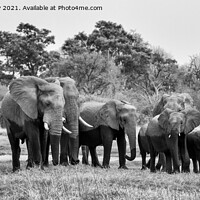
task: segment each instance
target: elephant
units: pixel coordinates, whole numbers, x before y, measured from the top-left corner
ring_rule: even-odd
[[[45,79],[46,81],[51,82],[59,81],[60,84],[63,90],[64,100],[65,98],[64,110],[63,115],[64,119],[63,124],[64,122],[64,127],[69,131],[62,131],[60,142],[60,151],[61,149],[60,158],[60,164],[65,166],[69,165],[68,156],[70,159],[70,161],[72,165],[78,164],[79,162],[78,158],[79,150],[79,119],[83,125],[84,126],[89,127],[93,127],[86,123],[80,116],[79,93],[76,87],[76,83],[75,82],[72,78],[68,77],[51,77]],[[48,165],[48,153],[45,160],[45,165]],[[47,148],[47,152],[49,152],[49,149]],[[46,146],[48,147],[49,145]]]
[[[194,106],[192,97],[187,93],[174,93],[170,94],[163,94],[163,95],[160,100],[155,106],[152,113],[153,117],[154,117],[157,115],[161,114],[161,112],[168,108],[177,112],[188,108],[193,108]],[[159,169],[162,164],[163,169],[161,170],[164,171],[166,165],[165,160],[166,162],[165,156],[163,153],[159,153],[159,157],[158,162],[156,166],[156,169]],[[147,140],[144,136],[143,140],[147,141]],[[144,142],[143,144],[145,144]]]
[[[178,111],[186,109],[188,107],[193,107],[193,100],[191,96],[187,93],[172,93],[171,95],[167,94],[163,94],[162,98],[160,100],[155,106],[153,110],[153,117],[154,117],[159,114],[167,108],[168,108],[172,110]]]
[[[113,140],[117,140],[118,149],[119,157],[119,168],[127,169],[126,163],[126,159],[131,161],[135,159],[136,155],[136,108],[126,102],[113,99],[106,102],[89,101],[82,104],[80,108],[81,112],[80,113],[82,118],[88,123],[94,127],[91,129],[84,129],[80,124],[79,141],[80,145],[86,145],[89,147],[92,158],[92,164],[95,166],[100,166],[96,152],[96,146],[103,145],[104,150],[103,161],[102,167],[109,168],[111,149]],[[130,147],[131,156],[130,157],[126,155],[126,145],[125,134],[128,136]],[[87,159],[85,163],[88,163]]]
[[[167,108],[161,114],[156,116],[149,122],[146,133],[150,149],[150,172],[156,172],[155,165],[155,159],[156,153],[161,152],[165,153],[166,161],[166,171],[169,173],[175,172],[180,172],[180,159],[182,163],[182,172],[188,172],[190,171],[189,167],[190,163],[186,142],[187,134],[200,124],[200,112],[195,109],[191,108],[177,112]],[[173,162],[173,172],[172,169],[172,160]]]
[[[49,83],[46,81],[36,77],[32,76],[23,76],[19,78],[12,81],[9,86],[9,91],[4,97],[2,101],[1,110],[1,114],[6,127],[9,140],[11,146],[12,154],[12,161],[13,171],[20,170],[20,163],[19,159],[20,155],[20,146],[19,141],[24,142],[25,139],[27,143],[28,159],[27,168],[33,167],[34,163],[38,163],[41,169],[43,169],[43,163],[45,158],[46,152],[47,139],[48,133],[50,136],[50,140],[52,152],[53,163],[54,165],[58,164],[59,152],[59,144],[63,125],[62,120],[63,111],[64,107],[64,100],[62,87],[57,83]]]
[[[150,168],[150,158],[147,164],[146,161],[146,155],[150,153],[150,150],[147,137],[146,134],[147,129],[148,125],[148,123],[147,123],[143,125],[142,125],[138,133],[138,146],[139,144],[140,153],[142,157],[142,166],[141,170],[145,170],[147,167]],[[156,169],[159,170],[161,169],[162,166],[162,171],[165,171],[165,166],[166,168],[165,163],[166,163],[164,153],[161,153],[160,151],[159,156],[158,163],[156,165]]]
[[[195,173],[199,173],[200,167],[200,126],[198,126],[194,129],[189,133],[188,132],[187,139],[187,145],[189,156],[192,160],[193,164],[193,172]]]

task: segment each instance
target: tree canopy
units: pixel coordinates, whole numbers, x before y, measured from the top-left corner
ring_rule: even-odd
[[[0,55],[2,59],[0,61],[0,80],[2,84],[6,84],[18,74],[21,75],[33,75],[42,77],[55,76],[69,76],[75,79],[80,92],[87,94],[103,95],[118,98],[124,97],[132,102],[140,103],[139,107],[145,110],[145,106],[152,107],[159,98],[162,93],[169,93],[177,91],[187,91],[195,96],[200,87],[200,55],[191,56],[190,64],[183,66],[179,66],[176,60],[163,49],[159,47],[154,47],[144,40],[140,34],[135,31],[126,31],[121,24],[114,23],[110,21],[101,20],[96,23],[94,29],[91,33],[87,34],[80,30],[74,37],[66,39],[63,44],[60,52],[56,51],[48,51],[46,50],[49,45],[54,43],[54,36],[51,35],[51,31],[44,28],[40,29],[28,23],[20,23],[17,28],[15,33],[0,31]]]
[[[13,77],[15,72],[19,72],[22,76],[24,72],[28,70],[29,75],[33,75],[37,76],[39,71],[41,71],[45,68],[47,63],[49,59],[49,53],[45,49],[48,45],[54,43],[54,36],[49,36],[50,31],[46,29],[39,29],[34,26],[27,23],[20,23],[17,29],[17,33],[11,33],[3,31],[0,31],[0,54],[5,58],[5,62],[1,64],[1,70],[5,71],[9,71],[13,73]]]

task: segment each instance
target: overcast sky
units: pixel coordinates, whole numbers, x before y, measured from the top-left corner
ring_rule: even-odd
[[[15,32],[16,28],[20,22],[29,23],[39,28],[45,28],[52,31],[52,35],[54,35],[56,44],[50,47],[51,49],[58,50],[62,45],[66,39],[72,37],[79,32],[83,31],[88,34],[90,34],[94,28],[95,24],[100,20],[112,21],[123,26],[126,31],[134,30],[141,35],[144,40],[154,46],[158,46],[162,48],[181,64],[189,62],[190,56],[195,55],[200,53],[200,0],[122,0],[43,0],[0,0],[0,30],[5,31]],[[50,10],[50,6],[56,6],[57,9],[60,5],[69,6],[67,5],[76,6],[102,6],[102,11],[63,11],[59,10],[37,11],[28,11],[22,10],[24,6],[30,6],[32,5],[46,5]],[[18,6],[19,11],[3,11],[4,6]]]

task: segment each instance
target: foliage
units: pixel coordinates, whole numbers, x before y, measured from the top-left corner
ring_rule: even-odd
[[[86,52],[82,54],[76,54],[72,57],[66,57],[68,58],[62,60],[57,66],[57,71],[53,72],[55,76],[61,76],[59,77],[69,76],[75,79],[77,83],[77,86],[80,91],[84,91],[85,94],[102,94],[103,91],[107,89],[112,85],[114,86],[111,79],[110,80],[110,75],[109,70],[111,70],[111,68],[112,62],[111,62],[106,59],[101,55],[98,53],[88,53]]]
[[[200,85],[200,55],[195,55],[190,57],[192,58],[191,59],[189,65],[185,66],[186,70],[184,71],[186,71],[185,76],[183,80],[184,80],[184,84],[188,86],[190,88],[196,91],[199,91]]]
[[[46,66],[45,65],[49,58],[48,52],[44,50],[48,45],[54,43],[54,36],[49,36],[50,31],[46,29],[39,29],[34,26],[27,23],[20,23],[17,29],[17,33],[11,33],[3,31],[0,32],[0,55],[5,57],[6,61],[2,67],[4,71],[11,71],[14,78],[15,72],[19,71],[22,76],[25,70],[28,70],[29,74],[27,75],[37,75],[39,71],[43,70]]]
[[[135,78],[135,79],[142,74],[146,73],[146,71],[149,66],[151,55],[151,50],[148,45],[148,43],[145,43],[139,34],[133,31],[129,33],[127,31],[126,32],[122,26],[112,22],[100,21],[96,23],[95,28],[91,34],[87,35],[82,32],[74,36],[74,38],[66,40],[62,48],[64,54],[69,56],[73,56],[76,54],[81,54],[86,51],[90,53],[92,52],[96,52],[102,55],[109,60],[113,59],[116,65],[121,67],[121,74],[126,75],[128,80]],[[128,84],[128,81],[124,82]]]

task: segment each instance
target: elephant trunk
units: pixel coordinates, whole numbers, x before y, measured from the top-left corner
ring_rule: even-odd
[[[70,157],[71,155],[70,161],[72,165],[78,164],[79,162],[78,158],[79,148],[79,143],[78,128],[78,124],[75,123],[77,122],[71,122],[73,123],[69,124],[70,129],[72,132],[73,133],[78,136],[75,137],[77,138],[71,137],[69,137],[70,149],[71,153]]]
[[[55,120],[55,121],[51,123],[50,130],[49,129],[50,137],[50,141],[52,156],[53,161],[53,165],[57,165],[58,164],[59,156],[59,146],[61,134],[62,128],[63,125],[62,120]]]
[[[134,128],[129,129],[129,131],[126,131],[126,133],[128,136],[129,141],[130,149],[131,156],[130,157],[127,155],[125,155],[125,158],[130,161],[133,161],[135,159],[136,155],[136,126],[132,127]]]
[[[70,154],[71,165],[72,164],[78,164],[79,162],[78,158],[79,148],[79,113],[79,109],[77,104],[77,100],[76,99],[72,97],[68,97],[66,100],[65,107],[65,114],[67,122],[65,124],[66,128],[67,128],[73,133],[69,135],[69,144],[70,150],[69,148]]]
[[[176,172],[180,172],[180,167],[179,154],[179,150],[178,137],[179,137],[177,133],[174,134],[172,131],[171,135],[172,136],[168,138],[168,144],[170,151],[173,162],[173,171]]]

